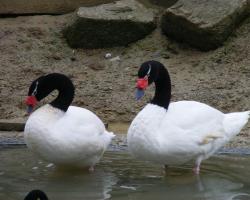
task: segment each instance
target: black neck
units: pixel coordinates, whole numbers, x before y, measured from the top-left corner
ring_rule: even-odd
[[[158,67],[160,68],[159,69],[158,78],[154,81],[155,83],[156,88],[154,97],[151,102],[151,103],[165,108],[167,110],[170,103],[171,95],[171,81],[168,72],[163,65]]]
[[[72,82],[69,78],[62,74],[58,74],[54,73],[55,74],[51,74],[47,75],[44,81],[45,83],[45,88],[47,88],[47,95],[45,93],[45,97],[46,96],[53,91],[57,89],[59,93],[56,99],[55,99],[49,104],[51,105],[66,112],[68,108],[72,102],[74,97],[74,86]]]

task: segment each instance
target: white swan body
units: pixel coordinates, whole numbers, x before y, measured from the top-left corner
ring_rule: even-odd
[[[198,166],[202,160],[206,159],[210,156],[227,142],[234,136],[239,133],[248,120],[250,111],[225,114],[205,104],[193,101],[180,101],[169,104],[168,110],[160,106],[152,104],[147,104],[143,110],[139,112],[133,121],[128,131],[128,146],[131,153],[139,159],[151,161],[165,165],[178,165],[183,164],[189,161],[194,160]]]
[[[194,159],[195,163],[194,173],[199,174],[201,161],[208,158],[234,136],[239,133],[248,120],[250,111],[225,114],[205,104],[193,101],[182,101],[170,103],[171,95],[171,80],[168,71],[162,63],[153,60],[142,63],[138,71],[138,77],[136,87],[136,99],[138,100],[144,95],[144,91],[150,84],[155,83],[155,93],[151,103],[146,106],[134,119],[128,131],[127,141],[130,152],[139,159],[151,161],[165,165],[178,165],[183,164]]]
[[[68,110],[65,112],[48,104],[46,104],[30,115],[25,127],[24,136],[26,143],[30,149],[47,161],[60,165],[67,165],[79,167],[93,167],[100,159],[110,143],[112,138],[114,137],[114,134],[106,131],[103,123],[95,114],[86,109],[73,106],[69,106]]]

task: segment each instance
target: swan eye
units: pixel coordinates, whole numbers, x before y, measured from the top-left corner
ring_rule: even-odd
[[[148,79],[150,75],[151,70],[151,66],[152,65],[148,64],[149,65],[149,69],[147,73],[144,78],[144,79]]]
[[[37,90],[39,82],[37,80],[35,88],[32,93],[32,96],[35,96],[37,94]]]

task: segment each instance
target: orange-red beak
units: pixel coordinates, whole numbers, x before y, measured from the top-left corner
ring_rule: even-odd
[[[136,87],[139,89],[145,90],[148,86],[148,79],[146,78],[139,78],[137,81]]]
[[[25,102],[27,106],[27,113],[30,114],[31,114],[34,108],[37,103],[37,100],[35,96],[28,96],[25,101]]]
[[[141,99],[144,95],[144,91],[148,86],[148,78],[139,78],[137,81],[136,86],[137,90],[136,88],[136,100],[137,100]]]

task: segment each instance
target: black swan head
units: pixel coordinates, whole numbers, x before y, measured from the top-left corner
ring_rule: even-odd
[[[73,84],[71,80],[66,76],[62,74],[58,73],[53,73],[46,75],[38,78],[32,82],[29,88],[28,95],[26,99],[26,104],[28,108],[27,112],[30,114],[35,106],[37,102],[41,100],[47,96],[54,90],[58,90],[59,93],[56,99],[55,99],[50,103],[52,106],[62,110],[62,111],[66,111],[73,100],[74,96],[74,91],[75,89]]]
[[[154,82],[156,87],[155,92],[155,94],[150,103],[166,108],[167,110],[170,102],[171,94],[171,82],[169,74],[167,70],[163,64],[157,61],[153,61],[148,61],[143,63],[140,67],[138,73],[138,78],[136,86],[137,88],[136,95],[136,99],[139,100],[144,94],[145,89],[151,84]]]

